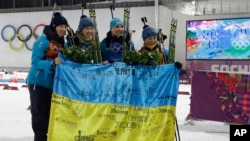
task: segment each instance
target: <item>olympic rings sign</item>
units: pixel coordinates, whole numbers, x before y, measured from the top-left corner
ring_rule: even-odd
[[[6,43],[7,41],[9,46],[12,50],[17,51],[21,50],[24,46],[30,51],[32,51],[32,48],[27,45],[27,42],[31,39],[32,35],[36,40],[38,37],[38,35],[36,33],[37,29],[42,26],[45,26],[45,24],[39,24],[35,26],[33,30],[32,29],[29,25],[25,24],[22,25],[17,28],[17,31],[16,28],[12,25],[6,25],[2,28],[1,35],[2,38]],[[16,47],[13,47],[11,43],[11,41],[13,41],[16,36],[18,40],[22,42],[21,43],[20,46]],[[7,29],[9,29],[10,28],[13,32],[13,33],[9,38],[5,37],[5,34],[4,34]],[[25,30],[22,28],[25,28],[29,32],[27,36],[23,37],[25,36],[21,34],[21,30]]]
[[[232,46],[237,50],[241,50],[239,49],[244,50],[250,45],[250,44],[248,40],[234,40],[232,42]]]

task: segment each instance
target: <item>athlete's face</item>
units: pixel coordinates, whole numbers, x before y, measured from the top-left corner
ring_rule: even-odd
[[[146,38],[144,42],[146,44],[144,45],[150,46],[154,45],[157,41],[157,37],[155,36],[151,36],[147,38]]]
[[[89,27],[85,27],[82,31],[82,34],[86,37],[90,39],[93,37],[94,29],[95,28],[91,26],[87,26]]]
[[[123,25],[117,25],[111,29],[111,33],[113,37],[114,36],[119,37],[123,35],[124,29]]]
[[[57,27],[56,25],[55,31],[56,29],[56,33],[57,33],[59,37],[64,37],[66,34],[67,25],[58,25]]]

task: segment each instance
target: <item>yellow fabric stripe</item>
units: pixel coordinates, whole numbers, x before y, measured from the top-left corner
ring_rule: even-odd
[[[91,103],[82,102],[69,99],[60,95],[54,94],[53,93],[50,121],[48,139],[50,141],[83,141],[87,140],[94,141],[174,141],[175,127],[174,123],[175,117],[175,106],[167,106],[157,107],[153,108],[137,107],[122,105],[107,104]]]

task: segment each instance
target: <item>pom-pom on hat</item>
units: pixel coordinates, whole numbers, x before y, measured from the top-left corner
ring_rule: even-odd
[[[157,37],[158,36],[157,31],[153,28],[147,25],[145,25],[143,26],[142,37],[144,42],[148,37],[153,36]]]
[[[57,12],[56,11],[53,15],[50,25],[50,28],[54,31],[56,26],[61,25],[67,25],[68,27],[68,23],[65,17],[62,16],[61,13]]]
[[[90,26],[93,27],[94,27],[94,23],[91,18],[90,18],[85,15],[83,15],[80,17],[80,21],[78,26],[78,30],[80,31],[85,28]]]
[[[113,18],[110,22],[110,30],[114,27],[118,25],[123,25],[123,21],[119,18]]]

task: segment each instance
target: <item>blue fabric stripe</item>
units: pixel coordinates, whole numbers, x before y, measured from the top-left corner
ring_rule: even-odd
[[[175,106],[176,104],[179,85],[179,70],[175,68],[174,64],[169,64],[157,66],[135,65],[127,65],[124,63],[119,62],[112,64],[107,65],[95,64],[79,64],[69,61],[64,61],[56,68],[56,73],[54,85],[54,93],[56,93],[72,99],[85,102],[96,103],[106,103],[126,105],[136,106],[151,107],[164,106],[168,105]]]

